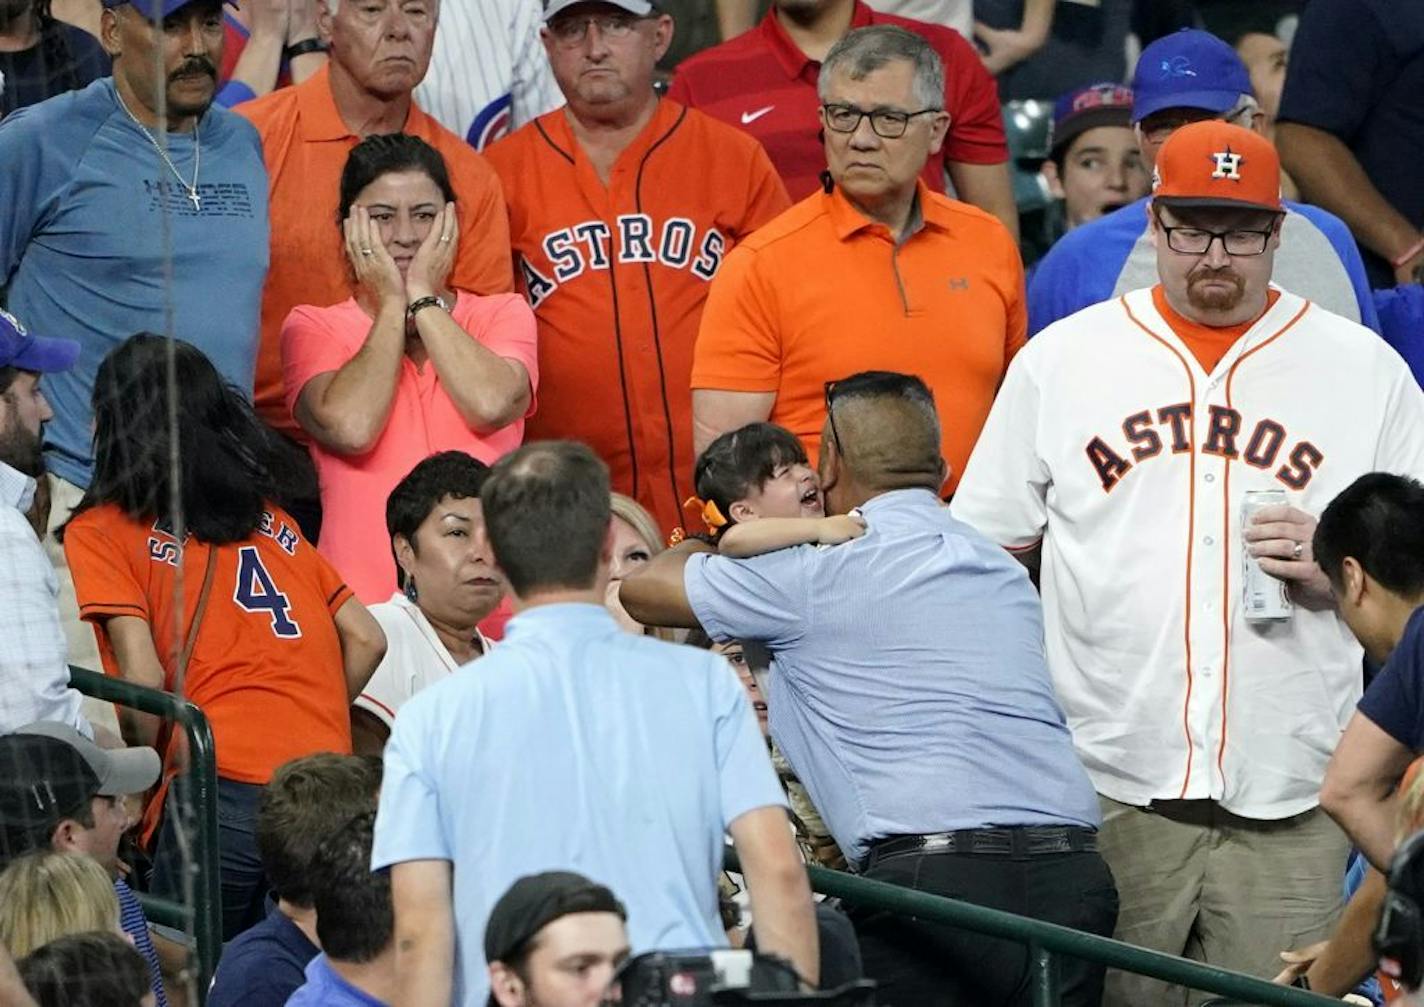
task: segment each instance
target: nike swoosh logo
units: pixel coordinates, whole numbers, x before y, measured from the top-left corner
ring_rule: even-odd
[[[741,124],[747,125],[755,121],[771,111],[776,106],[772,105],[757,110],[741,113],[740,118]]]

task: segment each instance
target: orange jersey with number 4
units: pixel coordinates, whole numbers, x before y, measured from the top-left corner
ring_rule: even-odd
[[[114,505],[103,505],[78,515],[67,528],[63,545],[74,577],[81,616],[95,626],[106,674],[120,674],[106,626],[112,616],[133,616],[148,622],[165,674],[165,686],[198,705],[208,717],[215,735],[218,776],[241,782],[265,784],[276,767],[293,758],[321,751],[351,752],[347,688],[334,614],[353,595],[332,568],[301,535],[293,518],[269,504],[262,526],[244,541],[214,547],[189,538],[182,557],[182,607],[177,609],[178,541],[155,522],[130,519]],[[211,587],[184,682],[175,690],[175,664],[195,615],[211,549],[217,556]]]
[[[681,523],[681,503],[693,494],[690,383],[693,347],[708,286],[729,248],[789,206],[789,198],[768,157],[756,140],[695,110],[662,99],[647,126],[616,159],[606,185],[574,137],[565,110],[549,112],[485,151],[503,182],[520,285],[534,309],[539,325],[540,405],[526,429],[527,439],[568,438],[585,441],[611,466],[614,488],[638,499],[667,531]]]

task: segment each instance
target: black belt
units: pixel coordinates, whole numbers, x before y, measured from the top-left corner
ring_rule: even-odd
[[[867,867],[888,858],[910,854],[967,853],[1018,857],[1093,851],[1097,849],[1096,830],[1075,826],[1027,826],[963,830],[943,833],[886,837],[871,844]]]

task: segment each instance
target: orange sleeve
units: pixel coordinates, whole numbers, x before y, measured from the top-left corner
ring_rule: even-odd
[[[745,230],[735,237],[741,237],[759,228],[781,214],[792,205],[784,183],[761,145],[756,143],[748,170],[748,187],[747,212],[744,221]]]
[[[115,527],[112,516],[101,510],[92,510],[74,519],[64,533],[64,551],[74,582],[81,617],[86,621],[98,623],[111,616],[134,616],[150,622],[150,611],[144,590],[133,570],[134,553],[139,542],[124,543],[123,527]]]
[[[509,224],[503,190],[497,174],[486,160],[470,149],[469,157],[453,158],[445,154],[451,169],[453,187],[460,196],[459,210],[460,244],[450,280],[451,287],[479,294],[505,293],[514,291]]]
[[[779,329],[773,307],[760,275],[758,253],[744,246],[738,246],[729,253],[711,284],[702,315],[695,349],[691,380],[691,388],[753,392],[770,392],[779,389],[781,358]]]
[[[1004,364],[1006,372],[1009,363],[1026,342],[1027,334],[1027,318],[1024,269],[1018,250],[1004,230],[1005,243],[1008,249],[1005,266],[1007,284],[1005,305],[1006,309],[1006,324]]]

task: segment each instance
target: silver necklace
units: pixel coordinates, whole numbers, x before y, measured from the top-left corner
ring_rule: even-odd
[[[143,132],[186,193],[196,212],[201,210],[200,197],[197,189],[200,166],[201,153],[199,124],[195,122],[194,131],[195,161],[192,184],[188,183],[179,172],[167,153],[150,130],[140,121],[128,107],[115,86],[115,96],[120,106],[139,129]]]

